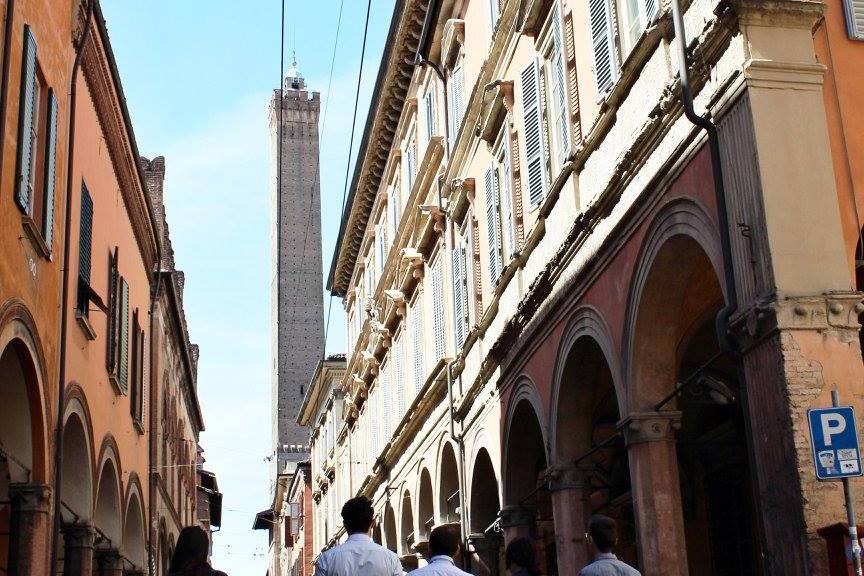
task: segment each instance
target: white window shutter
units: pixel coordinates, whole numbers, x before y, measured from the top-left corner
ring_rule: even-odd
[[[435,91],[434,84],[429,83],[424,97],[426,121],[426,127],[427,143],[434,136],[436,135],[437,128],[437,124],[435,100]]]
[[[555,128],[559,141],[559,163],[564,164],[571,153],[571,138],[566,81],[565,60],[564,52],[565,48],[563,30],[563,19],[560,2],[556,2],[554,15],[552,21],[554,45],[552,57],[553,93],[555,112]],[[644,0],[651,3],[656,0]]]
[[[860,40],[864,40],[864,0],[844,0],[844,9],[846,17],[849,39]]]
[[[646,18],[646,27],[651,25],[657,17],[659,10],[659,5],[658,0],[643,0]]]
[[[489,258],[489,264],[490,282],[494,285],[500,275],[502,267],[501,246],[500,214],[499,209],[498,171],[494,164],[485,171],[484,179],[487,225],[487,235]]]
[[[466,335],[465,318],[465,310],[467,306],[464,291],[465,282],[464,273],[464,254],[462,246],[458,244],[452,249],[452,272],[454,305],[454,325],[456,341],[455,343],[456,347],[455,353],[458,355],[465,340]]]
[[[506,248],[508,256],[506,260],[509,261],[512,256],[516,251],[515,232],[515,227],[513,211],[512,185],[511,180],[512,176],[510,142],[509,130],[504,137],[503,175],[502,180],[503,184],[501,195],[503,200],[502,207],[502,218],[504,222],[504,232],[506,239]]]
[[[523,115],[527,172],[527,183],[530,206],[535,206],[542,202],[546,191],[546,167],[544,159],[544,143],[540,102],[539,69],[538,61],[534,60],[522,72],[521,79]]]
[[[22,62],[22,86],[19,113],[18,166],[15,197],[19,207],[29,215],[33,216],[33,175],[35,151],[34,146],[34,131],[36,127],[37,95],[36,73],[37,51],[36,41],[29,26],[24,27],[24,44]]]
[[[418,295],[411,312],[413,356],[414,392],[412,399],[419,392],[425,379],[425,369],[423,349],[423,295],[421,291]]]
[[[475,301],[475,297],[474,272],[475,274],[474,249],[473,218],[470,211],[466,217],[468,223],[466,227],[463,243],[462,273],[464,281],[465,315],[465,329],[466,337],[472,323],[473,315],[472,311]]]
[[[617,74],[617,70],[614,61],[615,54],[613,32],[613,23],[610,0],[589,0],[589,14],[594,60],[594,72],[599,96],[603,96],[613,85]]]
[[[403,416],[407,408],[407,397],[404,374],[404,366],[406,359],[405,355],[404,334],[400,333],[396,346],[396,354],[397,358],[396,367],[396,387],[395,387],[399,409],[396,419],[396,423]]]
[[[464,113],[465,97],[465,89],[464,68],[461,61],[456,64],[452,71],[449,85],[450,97],[450,101],[448,107],[450,122],[450,130],[449,139],[451,144],[455,141],[462,123]]]
[[[440,250],[432,267],[433,311],[432,309],[433,321],[435,360],[438,360],[445,356],[445,337],[444,312],[443,297],[444,293],[443,278],[443,261],[444,257],[443,250]]]

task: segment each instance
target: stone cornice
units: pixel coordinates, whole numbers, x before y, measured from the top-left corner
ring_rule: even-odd
[[[154,219],[149,204],[140,170],[137,148],[125,105],[125,101],[104,24],[104,19],[98,14],[94,25],[96,29],[84,47],[81,65],[105,139],[113,167],[138,246],[149,274],[155,267],[157,260],[157,244]]]
[[[327,287],[334,295],[344,296],[348,288],[373,205],[389,158],[414,73],[414,62],[429,0],[399,0],[396,4],[389,34],[374,91],[375,96],[370,107],[356,166],[342,220],[337,247],[333,257]]]

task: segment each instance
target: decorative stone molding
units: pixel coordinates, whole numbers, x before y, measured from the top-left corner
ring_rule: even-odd
[[[441,54],[443,66],[450,69],[453,65],[465,40],[465,21],[461,19],[450,19],[445,23]]]
[[[47,513],[50,511],[52,491],[50,486],[42,484],[32,483],[11,483],[9,487],[10,498],[13,503],[13,508],[17,511],[23,513]]]
[[[549,490],[553,492],[565,490],[580,490],[587,487],[587,470],[571,464],[559,464],[549,467],[546,471],[546,475],[548,479],[548,484]]]
[[[519,526],[528,526],[534,523],[537,514],[536,507],[527,505],[508,505],[503,507],[500,513],[500,522],[502,528],[507,528]]]
[[[783,330],[804,330],[823,331],[830,330],[847,331],[856,336],[861,327],[858,317],[864,310],[864,292],[834,292],[813,296],[786,297],[772,301],[757,302],[734,317],[730,323],[730,332],[741,350],[747,350],[776,332]]]
[[[513,101],[513,80],[498,80],[488,85],[485,93],[477,129],[477,136],[484,140],[490,145],[494,145],[504,123]],[[504,144],[509,145],[509,142]]]
[[[649,412],[633,413],[619,423],[619,428],[623,429],[626,443],[628,447],[632,445],[649,442],[674,441],[677,430],[681,428],[681,411],[659,411],[657,412]]]
[[[826,6],[825,2],[810,0],[732,0],[732,6],[742,25],[747,26],[756,26],[790,28],[800,28],[811,30],[814,26],[825,14]]]

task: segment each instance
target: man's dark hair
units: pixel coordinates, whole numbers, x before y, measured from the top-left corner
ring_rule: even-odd
[[[593,515],[589,521],[588,532],[595,545],[600,552],[608,552],[612,550],[617,540],[616,522],[612,518],[601,515]]]
[[[509,569],[514,564],[529,571],[532,575],[536,570],[536,559],[533,545],[530,539],[526,537],[520,537],[509,543],[506,548],[506,567]]]
[[[430,556],[443,555],[453,558],[459,549],[461,536],[454,526],[446,525],[442,525],[433,529],[429,537],[429,550]]]
[[[361,533],[368,532],[373,522],[374,512],[371,501],[367,498],[362,496],[350,499],[345,503],[341,511],[344,526],[348,534]]]

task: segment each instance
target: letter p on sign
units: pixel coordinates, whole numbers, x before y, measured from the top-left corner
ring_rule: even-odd
[[[832,436],[840,434],[846,429],[846,422],[843,417],[836,413],[824,413],[820,415],[822,431],[822,436],[824,440],[824,446],[832,446]]]

